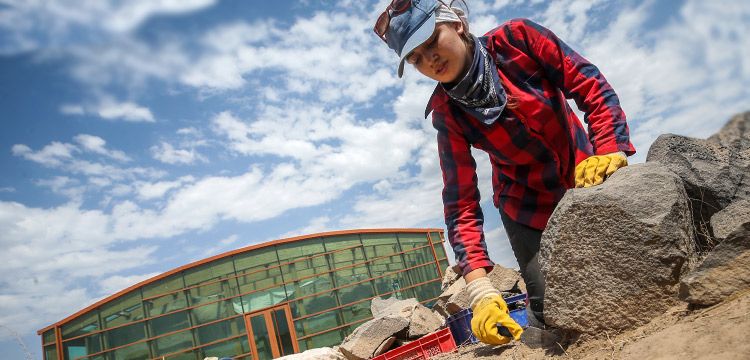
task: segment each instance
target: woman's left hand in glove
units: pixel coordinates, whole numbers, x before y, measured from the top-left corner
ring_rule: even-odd
[[[603,183],[605,179],[614,173],[618,169],[627,165],[627,157],[623,151],[603,155],[591,156],[577,165],[575,169],[575,187],[577,188],[594,186]]]

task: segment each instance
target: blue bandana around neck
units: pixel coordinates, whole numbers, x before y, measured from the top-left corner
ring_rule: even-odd
[[[449,96],[463,109],[487,125],[494,123],[500,116],[506,106],[507,100],[505,92],[501,84],[494,61],[492,60],[484,46],[477,37],[473,36],[474,42],[474,52],[473,61],[466,75],[457,83],[449,89],[442,83],[440,84]]]

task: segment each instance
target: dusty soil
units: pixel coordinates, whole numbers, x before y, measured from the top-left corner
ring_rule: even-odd
[[[750,359],[750,290],[732,296],[723,302],[712,307],[690,310],[687,305],[676,306],[642,327],[619,334],[582,335],[567,346],[559,345],[545,349],[532,349],[520,343],[502,346],[492,346],[480,344],[462,346],[455,352],[444,354],[431,358],[438,360],[457,359],[461,360],[478,359],[544,359],[548,358],[565,359],[677,359],[681,360],[698,359]]]

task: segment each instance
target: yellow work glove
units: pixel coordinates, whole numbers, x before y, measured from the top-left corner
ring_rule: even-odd
[[[481,341],[487,344],[500,345],[508,343],[513,339],[519,340],[523,330],[510,316],[507,306],[499,291],[494,288],[487,277],[483,277],[470,282],[468,287],[473,313],[473,317],[471,323],[472,333]],[[499,333],[498,326],[505,327],[513,338],[504,336]]]
[[[617,152],[604,155],[591,156],[577,165],[575,169],[575,188],[595,186],[600,184],[618,169],[627,165],[627,158],[624,152]]]

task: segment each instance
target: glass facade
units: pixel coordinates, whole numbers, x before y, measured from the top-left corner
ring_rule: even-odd
[[[372,318],[369,301],[375,297],[415,298],[429,306],[439,294],[442,270],[448,266],[442,232],[436,229],[410,229],[337,232],[277,241],[242,249],[172,271],[135,286],[124,293],[103,300],[73,317],[40,330],[44,359],[76,360],[201,359],[212,356],[259,360],[270,359],[318,347],[337,345],[360,324]]]

